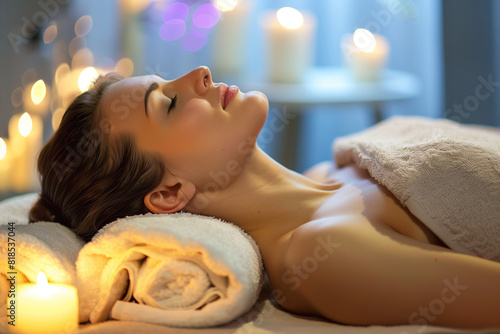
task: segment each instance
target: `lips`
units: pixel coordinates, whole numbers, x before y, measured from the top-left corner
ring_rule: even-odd
[[[236,95],[240,89],[236,86],[229,86],[229,87],[225,84],[221,84],[221,92],[220,90],[221,96],[221,104],[223,109],[225,110],[228,105]]]

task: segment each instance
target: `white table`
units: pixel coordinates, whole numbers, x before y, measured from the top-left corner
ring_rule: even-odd
[[[279,159],[281,163],[290,168],[295,167],[297,136],[300,124],[301,113],[307,110],[306,106],[322,106],[348,104],[371,104],[375,124],[383,119],[382,104],[386,102],[401,100],[416,97],[419,93],[419,85],[416,77],[408,73],[390,70],[384,71],[380,80],[375,82],[356,82],[347,68],[317,67],[309,70],[302,83],[289,84],[253,81],[243,82],[240,86],[243,91],[256,89],[266,94],[270,104],[285,107],[287,112],[297,113],[296,117],[292,118],[285,130],[284,137],[283,157]]]

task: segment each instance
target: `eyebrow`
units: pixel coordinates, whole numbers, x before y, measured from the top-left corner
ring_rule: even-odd
[[[147,89],[145,93],[144,102],[145,111],[146,117],[148,117],[148,113],[147,108],[148,100],[149,96],[153,91],[159,87],[158,83],[154,82],[147,88]]]

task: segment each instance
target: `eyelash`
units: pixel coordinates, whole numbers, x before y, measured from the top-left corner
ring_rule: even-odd
[[[171,113],[169,112],[174,109],[176,105],[177,99],[177,95],[175,95],[170,104],[167,110],[167,113]]]

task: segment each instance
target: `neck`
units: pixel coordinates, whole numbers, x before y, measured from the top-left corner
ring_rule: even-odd
[[[272,159],[256,146],[240,174],[226,187],[220,190],[216,194],[198,194],[186,209],[191,212],[217,217],[237,225],[257,240],[260,235],[272,233],[282,235],[310,220],[319,207],[327,197],[331,196],[333,190],[339,188],[334,185],[325,185],[317,183],[296,172],[289,170]]]

